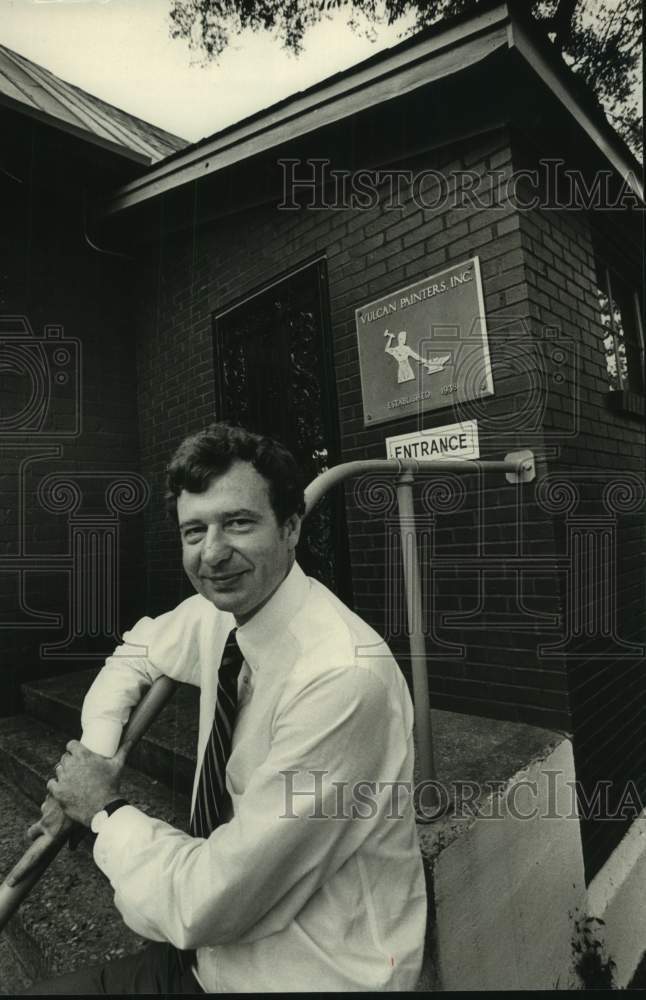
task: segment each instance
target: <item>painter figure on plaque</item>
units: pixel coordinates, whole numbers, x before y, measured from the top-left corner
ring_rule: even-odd
[[[442,370],[450,358],[450,354],[434,357],[426,360],[406,344],[407,332],[403,330],[397,334],[397,346],[393,347],[394,334],[385,329],[384,335],[388,340],[385,352],[393,357],[398,363],[398,371],[397,380],[398,384],[412,380],[416,377],[409,360],[411,358],[424,365],[427,374],[431,374]]]

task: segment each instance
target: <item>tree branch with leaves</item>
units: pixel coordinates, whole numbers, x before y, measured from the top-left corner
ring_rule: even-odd
[[[170,19],[171,36],[185,41],[206,62],[217,60],[235,37],[247,30],[274,34],[288,52],[297,55],[302,52],[307,31],[322,20],[340,11],[345,11],[350,28],[368,33],[380,24],[393,25],[405,18],[413,25],[401,34],[407,35],[459,14],[476,12],[482,5],[479,0],[311,0],[171,0]],[[527,5],[531,15],[565,61],[582,80],[604,110],[610,122],[638,156],[641,152],[642,134],[641,90],[642,86],[642,0],[534,0]]]

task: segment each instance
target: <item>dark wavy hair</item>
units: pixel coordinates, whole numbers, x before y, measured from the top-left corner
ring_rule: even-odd
[[[177,521],[177,499],[183,490],[193,493],[201,493],[207,489],[213,477],[225,473],[236,459],[251,463],[268,484],[271,505],[279,524],[283,524],[293,514],[303,515],[305,510],[303,479],[294,457],[289,450],[276,440],[218,421],[184,440],[174,453],[166,469],[166,508],[171,516]]]

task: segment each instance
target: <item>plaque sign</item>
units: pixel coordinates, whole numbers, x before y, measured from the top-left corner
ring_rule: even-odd
[[[478,257],[474,257],[360,307],[355,311],[365,425],[375,425],[494,394]]]

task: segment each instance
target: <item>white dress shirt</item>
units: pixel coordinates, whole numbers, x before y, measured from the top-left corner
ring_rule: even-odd
[[[207,992],[413,990],[420,971],[426,920],[426,893],[412,806],[406,794],[395,806],[392,782],[413,783],[412,704],[403,678],[384,641],[330,592],[295,566],[267,604],[236,633],[245,662],[239,680],[239,711],[226,775],[234,815],[206,839],[194,838],[128,805],[110,816],[96,839],[93,856],[114,887],[116,906],[131,929],[149,939],[169,941],[181,949],[197,949],[197,977]],[[165,615],[140,620],[99,674],[86,697],[82,713],[83,743],[100,754],[113,755],[130,710],[150,683],[162,673],[201,687],[197,775],[213,722],[219,661],[233,618],[196,594]]]

